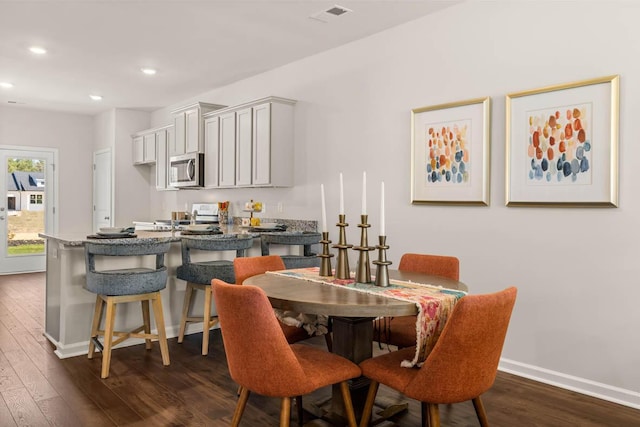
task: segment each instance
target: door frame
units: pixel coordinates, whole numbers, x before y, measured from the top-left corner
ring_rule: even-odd
[[[115,207],[114,186],[114,166],[112,149],[110,148],[111,147],[99,150],[93,152],[92,193],[92,227],[94,231],[98,231],[98,223],[96,220],[96,209],[97,193],[96,176],[96,155],[107,154],[109,155],[109,168],[110,190],[109,198],[110,202],[109,217],[110,215],[109,226],[113,226],[114,222]]]
[[[53,160],[46,165],[45,174],[45,234],[50,235],[56,235],[58,230],[59,222],[58,217],[59,173],[57,168],[59,156],[59,149],[50,147],[42,147],[11,145],[0,145],[0,157],[4,157],[5,152],[20,152],[19,156],[36,158],[40,155],[45,154],[48,156],[52,156]],[[0,274],[11,274],[46,271],[46,243],[44,254],[33,255],[33,264],[29,264],[29,267],[16,270],[11,268],[7,269],[0,269]],[[6,245],[6,232],[8,226],[3,234],[5,241],[2,245]],[[30,258],[27,256],[22,256],[18,258],[24,260]],[[37,260],[38,265],[35,265],[36,262],[35,257],[42,258]],[[6,193],[1,196],[6,200]],[[5,169],[4,173],[5,179],[7,173]],[[6,189],[0,189],[4,193]]]

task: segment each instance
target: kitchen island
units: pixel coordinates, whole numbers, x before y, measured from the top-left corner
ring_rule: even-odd
[[[62,233],[54,235],[44,233],[39,236],[46,239],[46,292],[45,315],[45,335],[56,347],[55,353],[61,358],[87,354],[91,324],[95,302],[95,294],[85,290],[85,263],[84,244],[87,240],[87,234],[66,234]],[[181,243],[181,232],[136,231],[136,237],[124,239],[101,239],[102,243],[112,241],[116,244],[123,244],[127,241],[146,239],[172,242],[170,250],[165,256],[165,264],[168,270],[167,287],[161,291],[167,337],[171,338],[178,335],[182,307],[186,286],[186,282],[176,278],[176,268],[182,264]],[[120,257],[106,257],[96,262],[96,269],[101,270],[152,266],[155,262],[155,257],[132,257],[124,259]],[[251,232],[247,229],[236,226],[229,227],[223,226],[222,230],[225,234],[192,236],[188,237],[202,239],[231,238],[235,235],[243,237],[253,237],[255,241],[245,256],[261,256],[260,233]],[[125,330],[138,326],[141,319],[140,306],[135,304],[127,304],[118,308],[116,329]],[[233,259],[236,255],[235,251],[194,253],[192,261],[219,259]],[[316,221],[296,221],[296,228],[281,233],[294,235],[309,231],[315,231]],[[186,334],[202,332],[202,326],[198,324],[187,326]],[[279,248],[274,253],[283,255],[296,254],[295,249]],[[203,307],[203,296],[199,293],[193,307]],[[132,339],[124,342],[123,345],[133,345],[145,341]]]

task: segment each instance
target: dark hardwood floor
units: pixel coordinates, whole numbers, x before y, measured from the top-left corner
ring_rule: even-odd
[[[43,335],[44,323],[44,274],[0,275],[0,426],[181,426],[228,426],[236,403],[236,386],[229,377],[220,332],[212,330],[209,356],[200,356],[201,334],[188,336],[183,344],[177,344],[175,337],[169,341],[171,365],[163,368],[157,342],[152,351],[145,351],[142,345],[113,350],[110,378],[100,380],[100,356],[90,360],[83,356],[61,360],[53,353],[53,348]],[[640,426],[640,411],[500,372],[494,387],[482,397],[492,426]],[[244,426],[278,426],[279,400],[251,394],[242,422]],[[467,402],[453,405],[440,405],[442,426],[478,426],[472,403]],[[409,410],[380,425],[406,427],[420,425],[420,405],[409,400]],[[402,396],[382,386],[378,396],[387,401],[405,402]],[[329,394],[327,389],[306,399],[321,399]],[[323,422],[312,420],[310,415],[306,421],[309,426],[322,426]],[[324,348],[324,340],[320,338],[312,344]]]

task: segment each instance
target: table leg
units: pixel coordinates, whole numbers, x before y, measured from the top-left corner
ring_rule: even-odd
[[[333,343],[333,352],[350,360],[355,363],[359,363],[372,357],[373,325],[371,317],[351,318],[353,317],[332,317]],[[356,415],[356,419],[360,419],[368,390],[369,380],[364,377],[360,377],[349,381],[349,386]],[[344,415],[344,405],[340,389],[340,385],[334,385],[332,391],[332,402],[331,404],[332,412],[340,415]]]

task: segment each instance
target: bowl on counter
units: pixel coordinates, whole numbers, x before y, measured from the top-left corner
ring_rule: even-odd
[[[120,227],[102,227],[98,230],[102,233],[113,234],[122,233],[124,230],[124,228]]]

